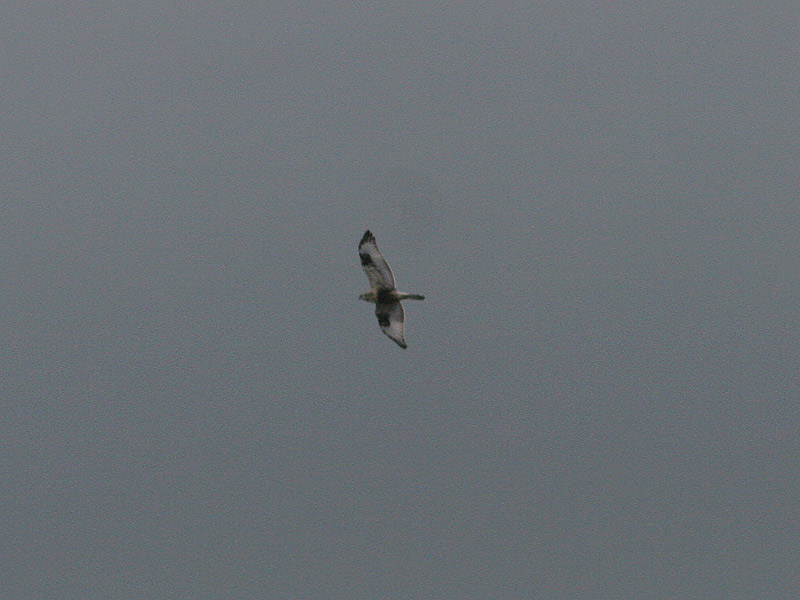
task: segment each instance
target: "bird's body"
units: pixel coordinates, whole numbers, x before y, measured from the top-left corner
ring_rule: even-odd
[[[366,231],[359,244],[359,254],[362,266],[370,282],[370,291],[359,295],[360,299],[376,304],[375,313],[382,331],[405,350],[407,346],[404,339],[404,312],[400,301],[406,299],[423,300],[424,296],[417,294],[412,294],[396,291],[394,277],[387,263],[378,249],[373,233]]]
[[[375,303],[397,301],[408,299],[423,300],[424,296],[423,295],[403,293],[396,290],[380,290],[377,292],[371,290],[358,296],[361,299],[370,302]]]

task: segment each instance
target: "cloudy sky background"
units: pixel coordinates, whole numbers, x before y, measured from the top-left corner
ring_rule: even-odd
[[[3,343],[0,378],[0,593],[5,598],[113,599],[640,598],[796,598],[800,587],[800,386],[797,357],[800,230],[800,11],[794,3],[394,3],[161,2],[9,3],[0,8],[0,129],[5,149],[0,166],[0,319]],[[370,306],[356,299],[368,287],[355,250],[365,228],[373,230],[403,289],[428,298],[406,306],[406,352],[381,334]]]

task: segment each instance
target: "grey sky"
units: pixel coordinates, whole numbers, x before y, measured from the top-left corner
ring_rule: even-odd
[[[550,3],[524,4],[42,2],[0,7],[0,131],[6,149],[0,162],[0,318],[3,334],[0,435],[0,596],[13,599],[266,598],[336,599],[429,598],[486,599],[797,598],[800,591],[800,509],[798,335],[800,140],[800,10],[792,3]],[[370,306],[356,299],[368,287],[355,249],[365,229],[372,229],[402,288],[428,297],[406,307],[406,352],[380,333]]]

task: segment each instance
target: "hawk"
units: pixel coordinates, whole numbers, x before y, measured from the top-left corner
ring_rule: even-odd
[[[407,347],[404,338],[404,312],[400,301],[405,299],[424,300],[424,295],[403,293],[396,290],[394,278],[389,266],[379,250],[375,238],[371,232],[367,230],[360,241],[358,250],[361,263],[370,283],[370,291],[359,295],[360,299],[376,304],[375,314],[382,331],[403,349]]]

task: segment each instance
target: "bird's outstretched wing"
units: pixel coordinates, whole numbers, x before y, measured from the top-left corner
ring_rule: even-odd
[[[376,292],[381,289],[387,290],[391,290],[395,289],[395,283],[393,275],[386,261],[383,257],[379,250],[374,237],[368,229],[363,236],[359,244],[359,255],[362,266],[368,278],[372,290]],[[401,340],[402,338],[402,309],[401,312]]]
[[[400,301],[391,301],[389,302],[378,302],[376,305],[375,313],[380,326],[383,332],[400,346],[405,349],[407,346],[404,339],[404,312],[402,307]]]

